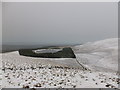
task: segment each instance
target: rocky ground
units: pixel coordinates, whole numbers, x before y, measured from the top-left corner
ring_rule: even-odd
[[[0,54],[0,88],[1,90],[2,80],[2,56]]]
[[[116,73],[105,72],[101,72],[83,71],[83,70],[66,67],[58,67],[60,66],[53,67],[49,66],[39,65],[39,67],[29,66],[22,67],[18,67],[14,65],[9,63],[5,63],[5,67],[3,69],[3,85],[2,87],[6,88],[10,87],[17,88],[61,88],[59,87],[66,88],[101,88],[118,88],[119,82],[120,84],[120,79],[118,78],[118,74]]]

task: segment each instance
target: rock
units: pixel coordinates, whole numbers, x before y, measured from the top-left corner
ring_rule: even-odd
[[[40,83],[35,84],[37,85],[33,85],[36,87],[42,87]]]
[[[23,88],[29,88],[29,86],[28,85],[24,86],[26,85],[23,85]]]

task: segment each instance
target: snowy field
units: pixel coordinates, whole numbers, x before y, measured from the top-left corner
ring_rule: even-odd
[[[75,59],[65,58],[67,59],[61,58],[53,58],[55,59],[49,58],[37,58],[21,56],[19,55],[18,51],[0,54],[1,56],[2,54],[2,61],[3,65],[2,70],[3,75],[2,82],[2,87],[5,88],[62,88],[111,88],[118,88],[119,82],[120,84],[120,79],[118,71],[118,39],[116,38],[111,38],[113,39],[108,39],[95,42],[91,42],[81,45],[71,47],[73,50],[77,58]]]

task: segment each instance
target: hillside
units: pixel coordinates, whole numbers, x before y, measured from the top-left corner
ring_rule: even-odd
[[[76,45],[78,46],[73,47],[73,50],[76,56],[78,61],[87,67],[91,69],[95,70],[110,71],[108,70],[113,71],[117,71],[118,69],[118,38],[110,38],[112,39],[108,39],[94,42],[89,42],[85,44],[81,45]]]

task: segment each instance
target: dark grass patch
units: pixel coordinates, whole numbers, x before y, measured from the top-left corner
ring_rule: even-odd
[[[44,58],[76,58],[73,51],[70,47],[63,48],[57,47],[44,47],[44,48],[30,49],[21,49],[19,50],[19,54],[25,56],[34,57],[41,58],[39,57]],[[61,50],[53,53],[53,52],[40,53],[36,53],[32,51],[37,50],[39,49],[40,50],[44,49],[48,50],[51,49],[55,49],[53,50],[57,49],[61,49]]]

